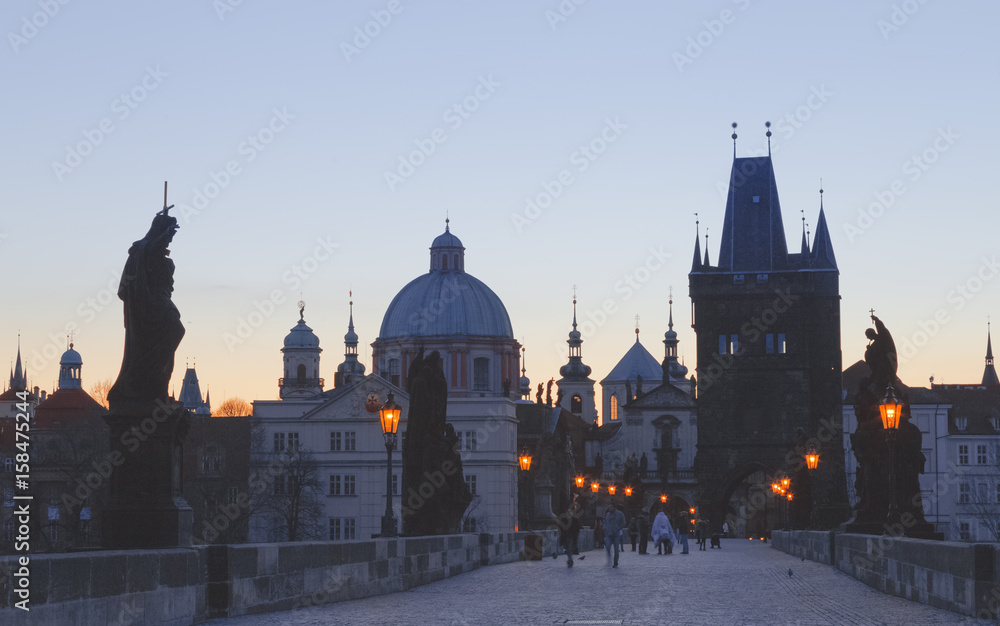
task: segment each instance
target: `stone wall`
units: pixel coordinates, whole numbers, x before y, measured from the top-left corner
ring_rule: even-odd
[[[977,544],[937,541],[900,537],[797,531],[775,531],[772,536],[772,547],[793,554],[830,564],[819,545],[825,542],[822,535],[832,534],[834,566],[879,591],[957,613],[988,619],[1000,617],[1000,547],[996,544]]]
[[[223,545],[157,550],[102,551],[30,556],[30,613],[16,608],[17,556],[0,557],[0,623],[13,625],[47,623],[59,624],[176,625],[199,623],[211,618],[286,610],[406,590],[489,565],[552,556],[557,550],[557,531],[528,532],[383,539],[353,542],[311,542]],[[593,549],[592,531],[580,532],[580,551]]]
[[[771,543],[772,547],[795,556],[803,557],[807,559],[829,565],[833,565],[833,555],[835,551],[833,531],[776,531],[772,533]]]

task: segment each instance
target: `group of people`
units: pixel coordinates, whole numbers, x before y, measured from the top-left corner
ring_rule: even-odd
[[[596,533],[597,536],[603,535],[608,561],[612,563],[612,549],[613,551],[613,567],[618,568],[619,553],[624,550],[624,534],[628,533],[633,551],[635,551],[638,543],[638,554],[647,554],[648,542],[651,538],[659,555],[672,554],[674,545],[681,544],[682,554],[688,554],[688,530],[683,524],[675,530],[664,512],[660,511],[654,516],[651,526],[645,513],[633,518],[632,522],[626,526],[626,521],[623,508],[619,506],[609,506],[601,522],[601,532]]]

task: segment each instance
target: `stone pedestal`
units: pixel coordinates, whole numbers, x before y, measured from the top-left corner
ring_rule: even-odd
[[[535,486],[534,493],[534,516],[532,522],[532,526],[535,530],[556,528],[558,519],[552,510],[552,495],[554,487],[549,478],[544,478],[540,483]]]
[[[156,404],[115,402],[105,419],[110,429],[110,446],[113,469],[110,478],[110,505],[103,511],[102,524],[105,547],[118,549],[131,548],[154,548],[192,545],[193,512],[181,495],[182,481],[182,443],[189,429],[190,413],[178,402],[162,401]]]

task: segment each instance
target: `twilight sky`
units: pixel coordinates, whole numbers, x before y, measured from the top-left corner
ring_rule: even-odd
[[[142,237],[160,206],[165,179],[182,226],[170,249],[177,265],[174,298],[188,331],[177,353],[176,391],[189,358],[216,405],[226,397],[276,398],[283,337],[296,320],[299,295],[324,350],[320,371],[330,384],[342,358],[350,289],[366,367],[385,309],[397,290],[428,267],[430,241],[443,231],[445,214],[466,247],[466,267],[504,300],[534,383],[558,376],[570,323],[573,285],[578,291],[584,360],[601,380],[634,341],[635,314],[640,316],[641,341],[660,360],[669,286],[675,288],[674,320],[687,366],[695,363],[687,286],[697,211],[715,263],[732,155],[730,122],[739,121],[738,154],[748,157],[765,149],[764,121],[773,122],[772,148],[789,249],[798,250],[802,209],[812,230],[818,211],[820,178],[841,277],[844,366],[862,357],[870,306],[888,324],[903,357],[899,375],[910,385],[981,380],[988,314],[999,312],[995,176],[1000,127],[996,120],[1000,52],[995,33],[1000,6],[990,3],[851,1],[835,3],[740,0],[680,3],[592,0],[274,2],[229,0],[169,2],[8,0],[1,15],[7,43],[0,51],[7,123],[0,158],[0,257],[7,274],[0,316],[0,356],[13,360],[18,334],[32,383],[52,390],[69,324],[84,360],[84,387],[118,375],[124,335],[116,284],[131,242]],[[606,300],[615,313],[600,318]]]

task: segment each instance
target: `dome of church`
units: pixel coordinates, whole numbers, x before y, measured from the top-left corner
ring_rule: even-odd
[[[500,298],[484,283],[464,271],[464,251],[460,240],[447,230],[432,243],[430,271],[407,284],[394,298],[387,309],[379,333],[379,341],[408,337],[445,336],[483,336],[513,339],[513,331],[509,316]]]
[[[304,319],[300,319],[296,325],[284,339],[284,348],[300,348],[315,349],[319,348],[319,340],[310,327],[305,324]]]
[[[652,387],[653,381],[662,381],[662,367],[650,353],[638,342],[638,335],[636,341],[628,351],[602,382],[634,380],[639,376]]]
[[[60,360],[60,365],[82,365],[82,357],[77,351],[73,349],[73,344],[70,344],[70,348],[64,352]]]

